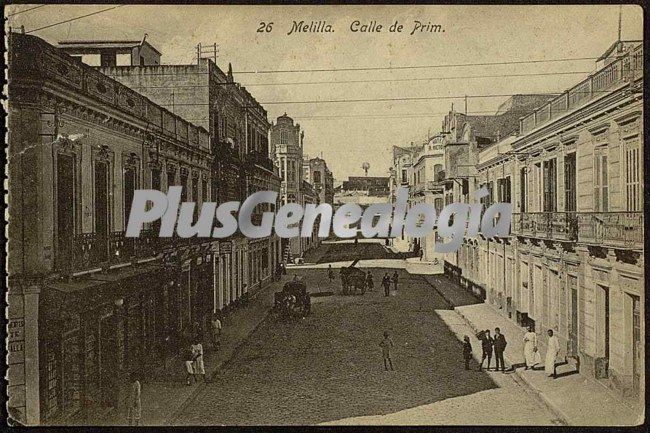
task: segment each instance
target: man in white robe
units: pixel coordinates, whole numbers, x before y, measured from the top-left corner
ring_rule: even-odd
[[[555,363],[560,350],[560,346],[558,338],[554,335],[553,330],[548,329],[547,349],[545,363],[545,370],[546,374],[550,377],[556,377],[556,372]]]

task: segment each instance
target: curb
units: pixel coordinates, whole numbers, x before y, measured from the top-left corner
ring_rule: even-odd
[[[551,412],[564,424],[568,426],[572,425],[565,413],[561,409],[559,405],[553,402],[535,385],[517,369],[513,369],[513,373],[524,383],[528,386],[528,388],[535,392],[536,395]],[[463,319],[468,325],[471,328],[478,333],[478,329],[460,310],[456,309],[455,310]],[[504,354],[505,361],[512,367],[513,364],[510,358]]]
[[[176,420],[188,406],[205,388],[210,383],[211,383],[216,375],[227,366],[242,348],[249,340],[251,336],[263,323],[267,321],[271,309],[269,307],[262,315],[260,320],[246,336],[232,349],[232,353],[225,359],[216,364],[213,371],[209,376],[207,375],[210,382],[202,383],[197,387],[193,391],[167,419],[165,420],[166,425],[173,425]]]

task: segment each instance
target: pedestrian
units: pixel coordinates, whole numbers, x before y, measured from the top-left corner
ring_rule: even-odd
[[[465,335],[464,337],[463,346],[463,356],[465,364],[465,370],[469,370],[469,364],[472,357],[472,349],[469,336]]]
[[[523,338],[524,344],[525,370],[532,369],[536,365],[536,361],[537,343],[537,336],[532,325],[528,327],[528,332],[525,333]]]
[[[504,353],[507,343],[504,335],[500,333],[500,328],[496,326],[493,342],[494,351],[496,367],[495,371],[499,371],[500,365],[502,373],[505,373],[505,368]]]
[[[391,356],[391,350],[394,345],[392,339],[391,339],[388,331],[384,331],[383,336],[384,334],[384,338],[379,344],[382,349],[383,360],[384,362],[385,371],[389,370],[394,371]]]
[[[138,379],[138,374],[134,372],[131,375],[131,387],[128,399],[127,406],[127,420],[129,426],[139,426],[141,417],[142,406],[141,405],[141,385]]]
[[[388,273],[387,271],[382,279],[382,285],[384,288],[385,295],[387,298],[390,294],[390,277]]]
[[[201,376],[203,382],[205,383],[205,371],[203,357],[203,349],[202,345],[198,339],[195,339],[195,343],[191,345],[194,374],[196,379],[198,382],[198,376]]]
[[[547,345],[547,349],[545,363],[545,371],[548,376],[555,378],[556,376],[556,368],[555,364],[557,356],[560,350],[560,344],[558,338],[554,335],[553,330],[549,329],[547,332],[548,336]]]
[[[397,291],[398,287],[398,275],[397,271],[395,271],[392,277],[392,281],[394,286],[394,290]]]
[[[479,371],[481,371],[483,366],[483,362],[487,359],[486,371],[490,371],[490,366],[492,355],[493,349],[493,345],[494,341],[490,335],[490,331],[485,329],[484,335],[481,341],[482,345],[482,358],[481,363],[479,367]]]
[[[298,280],[299,279],[297,274],[294,274],[292,280],[293,282],[297,282]]]
[[[222,328],[222,324],[217,313],[214,313],[211,323],[212,331],[213,347],[216,349],[220,344],[221,334]]]
[[[331,283],[334,278],[334,272],[332,267],[330,263],[328,266],[328,276],[330,283]]]
[[[423,258],[423,249],[420,249],[419,252],[419,258],[421,262]]]
[[[189,387],[193,382],[196,382],[196,379],[193,358],[193,351],[191,347],[187,347],[184,351],[185,366],[186,372],[186,383]]]
[[[373,277],[371,271],[368,271],[366,276],[366,280],[367,286],[369,291],[374,291],[374,282]]]

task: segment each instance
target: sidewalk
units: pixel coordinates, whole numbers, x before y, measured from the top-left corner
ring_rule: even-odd
[[[500,327],[508,342],[504,357],[507,365],[517,367],[514,373],[533,389],[548,406],[562,417],[567,424],[581,426],[625,426],[636,425],[643,422],[643,416],[618,399],[606,388],[581,374],[577,374],[571,365],[557,366],[558,379],[548,378],[544,371],[534,370],[525,370],[520,366],[524,364],[523,347],[523,337],[525,330],[514,322],[498,313],[493,306],[483,303],[472,305],[456,306],[455,310],[464,318],[475,331]],[[448,286],[444,291],[457,290],[467,293],[464,289],[449,282],[435,286],[437,287]],[[543,341],[539,346],[543,358],[547,349]]]
[[[204,360],[207,381],[229,361],[237,350],[266,318],[268,312],[273,304],[273,295],[275,291],[281,290],[281,286],[289,279],[285,276],[282,281],[272,282],[258,292],[248,305],[239,309],[227,316],[224,322],[219,350],[215,352],[211,346],[204,344],[205,351]],[[158,381],[143,381],[141,394],[142,410],[141,426],[158,426],[169,425],[191,399],[201,391],[206,384],[199,383],[187,386],[185,382],[185,368],[182,359],[174,359]],[[112,419],[105,421],[107,425],[127,425],[124,410],[119,410]]]

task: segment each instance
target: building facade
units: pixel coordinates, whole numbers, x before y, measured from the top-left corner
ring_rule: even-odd
[[[318,203],[320,195],[309,181],[303,168],[305,162],[303,153],[304,133],[296,122],[285,113],[277,118],[276,122],[272,125],[270,133],[270,142],[271,154],[274,158],[278,167],[281,181],[280,201],[282,204],[297,203],[303,206],[308,203]],[[282,240],[282,258],[287,263],[291,263],[297,258],[303,256],[304,252],[318,244],[317,229],[315,225],[315,232],[309,237],[296,237]]]
[[[333,204],[334,198],[334,181],[332,173],[329,169],[325,160],[316,156],[315,158],[306,159],[303,163],[303,178],[313,186],[318,196],[319,203],[324,203]]]
[[[144,95],[183,118],[205,128],[211,133],[212,169],[211,201],[219,203],[230,201],[243,201],[252,192],[263,190],[280,192],[280,180],[277,169],[271,158],[268,138],[270,126],[266,111],[245,88],[234,80],[231,64],[225,73],[212,60],[203,58],[190,65],[161,65],[102,67],[100,71]],[[214,263],[215,287],[214,311],[226,312],[238,303],[241,298],[250,295],[249,290],[255,291],[270,282],[282,252],[280,240],[275,234],[265,238],[250,240],[238,232],[227,238],[221,239],[213,244],[213,251],[217,259]],[[276,209],[277,203],[273,205],[258,206],[253,217],[257,222],[263,212]]]
[[[645,316],[643,224],[643,47],[641,42],[617,42],[599,59],[597,72],[521,117],[517,135],[503,138],[478,150],[476,176],[469,189],[487,187],[489,194],[483,201],[485,205],[500,201],[513,203],[512,229],[510,238],[487,240],[481,237],[467,240],[457,255],[446,263],[448,273],[466,286],[482,292],[488,302],[522,325],[533,326],[539,335],[551,328],[561,341],[563,355],[585,375],[601,382],[632,403],[642,405],[645,388]],[[462,201],[462,196],[454,194],[454,200]]]
[[[167,357],[172,356],[164,343],[167,337],[182,338],[213,308],[212,265],[214,258],[209,239],[158,238],[155,224],[148,224],[139,238],[126,238],[124,233],[135,188],[151,188],[166,191],[170,185],[183,185],[185,198],[202,203],[210,196],[212,159],[208,131],[187,121],[34,36],[12,33],[9,37],[9,202],[8,313],[9,323],[8,386],[10,415],[23,424],[83,423],[117,407],[124,398],[124,387],[131,372],[158,372]]]

